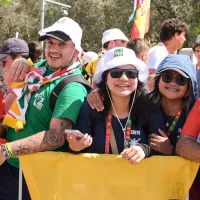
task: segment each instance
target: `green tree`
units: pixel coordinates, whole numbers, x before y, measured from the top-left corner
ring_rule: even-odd
[[[13,0],[0,0],[0,4],[6,4],[11,2]]]
[[[73,6],[69,10],[69,17],[73,19],[79,23],[83,30],[83,38],[82,42],[83,46],[89,50],[99,51],[101,48],[101,39],[104,31],[111,28],[119,28],[128,36],[130,36],[132,26],[132,22],[127,23],[128,19],[131,14],[133,7],[133,0],[101,0],[103,1],[95,0],[56,0],[56,1]],[[1,34],[0,41],[1,44],[7,39],[11,37],[15,37],[17,31],[19,33],[19,37],[27,41],[36,40],[38,39],[38,31],[40,30],[41,6],[41,0],[36,0],[32,1],[28,0],[17,0],[13,1],[9,0],[0,0],[0,15],[1,25],[0,30]],[[191,26],[186,46],[190,46],[195,40],[198,34],[200,34],[200,25],[198,21],[200,14],[200,2],[195,0],[151,0],[150,28],[148,33],[145,37],[149,39],[153,44],[159,42],[159,32],[162,22],[166,19],[176,17],[181,19]],[[46,3],[45,8],[45,27],[51,25],[61,17],[61,7],[50,3]]]
[[[150,26],[150,30],[148,34],[146,36],[151,39],[152,42],[156,42],[156,44],[159,40],[159,32],[161,25],[163,21],[169,18],[178,18],[184,21],[190,26],[188,39],[184,46],[190,47],[192,43],[196,40],[197,35],[200,34],[200,30],[199,25],[197,18],[198,19],[200,15],[199,9],[200,7],[200,3],[196,3],[196,1],[192,0],[175,0],[177,1],[169,0],[152,0],[151,3],[151,11]]]

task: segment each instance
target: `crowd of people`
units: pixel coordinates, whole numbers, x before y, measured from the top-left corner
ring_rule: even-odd
[[[39,41],[45,41],[46,43],[44,51],[38,42],[34,41],[28,43],[23,40],[15,38],[9,38],[0,48],[0,65],[4,73],[4,83],[8,88],[6,94],[0,93],[0,115],[1,119],[0,130],[0,199],[9,199],[14,200],[18,197],[19,177],[19,156],[46,151],[62,151],[77,154],[86,152],[104,154],[121,154],[123,158],[132,164],[136,164],[146,158],[155,155],[172,156],[179,155],[187,159],[200,162],[200,146],[198,139],[200,128],[198,122],[200,115],[200,101],[199,96],[200,92],[200,44],[198,40],[192,47],[198,63],[194,65],[188,56],[177,54],[184,44],[189,30],[187,24],[177,18],[165,20],[161,26],[160,35],[160,43],[151,48],[147,40],[139,38],[128,39],[121,30],[114,28],[104,31],[102,38],[102,52],[98,54],[90,51],[84,53],[81,46],[82,30],[78,23],[67,17],[63,17],[52,25],[39,32]],[[200,185],[200,178],[198,173],[189,193],[189,200],[196,200],[200,198],[200,193],[198,189]],[[23,199],[31,199],[24,177],[23,178]]]

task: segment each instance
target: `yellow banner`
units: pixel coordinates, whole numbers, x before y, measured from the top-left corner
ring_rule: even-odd
[[[46,152],[21,157],[20,160],[25,177],[31,196],[32,200],[115,200],[121,200],[125,199],[140,200],[168,200],[172,199],[185,200],[186,196],[198,170],[199,164],[194,162],[183,159],[179,157],[165,156],[155,156],[146,159],[137,165],[133,165],[119,156],[113,155],[102,155],[92,154],[74,155],[66,153],[56,152]]]

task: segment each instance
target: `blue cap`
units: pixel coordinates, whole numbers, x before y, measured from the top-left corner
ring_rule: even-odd
[[[197,82],[196,77],[196,72],[194,67],[189,57],[185,55],[183,55],[169,54],[169,55],[165,57],[158,67],[156,71],[156,74],[158,74],[166,70],[172,70],[179,71],[179,73],[182,72],[181,74],[183,75],[184,74],[191,80],[192,86],[192,90],[191,97],[189,105],[188,103],[187,114],[188,114],[192,107],[198,96]]]
[[[158,74],[166,70],[173,70],[178,72],[187,78],[190,78],[194,89],[194,85],[196,85],[196,72],[194,67],[189,57],[185,55],[182,55],[170,54],[164,58],[158,67],[156,71],[156,74]]]

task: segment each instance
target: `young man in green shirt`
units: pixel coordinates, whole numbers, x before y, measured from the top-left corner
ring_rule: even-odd
[[[19,119],[22,119],[24,113],[25,121],[23,128],[16,130],[16,124],[11,125],[13,128],[8,127],[7,133],[5,126],[0,127],[0,137],[6,136],[8,142],[4,145],[0,146],[0,175],[1,179],[0,184],[0,197],[7,199],[15,199],[18,195],[18,183],[19,165],[18,156],[39,152],[62,149],[62,151],[67,151],[67,147],[64,146],[66,139],[64,132],[65,129],[71,129],[76,121],[81,107],[87,93],[87,91],[82,84],[73,82],[66,85],[57,98],[53,112],[50,108],[50,97],[56,85],[67,76],[78,75],[82,76],[80,67],[81,63],[77,62],[78,55],[81,50],[81,45],[82,30],[78,24],[69,18],[65,17],[57,21],[56,23],[40,32],[40,40],[46,40],[45,55],[47,61],[44,66],[44,62],[39,63],[38,69],[42,75],[36,85],[33,81],[34,87],[29,88],[28,95],[27,94],[27,89],[25,90],[26,94],[22,96],[24,102],[29,99],[27,103],[28,106],[26,110],[21,109],[22,111]],[[30,197],[24,180],[23,189],[23,199],[30,199]],[[13,112],[9,111],[4,120],[7,125],[14,119],[10,120],[8,119],[13,118]],[[19,98],[19,102],[23,102]],[[19,121],[24,122],[23,120]]]

